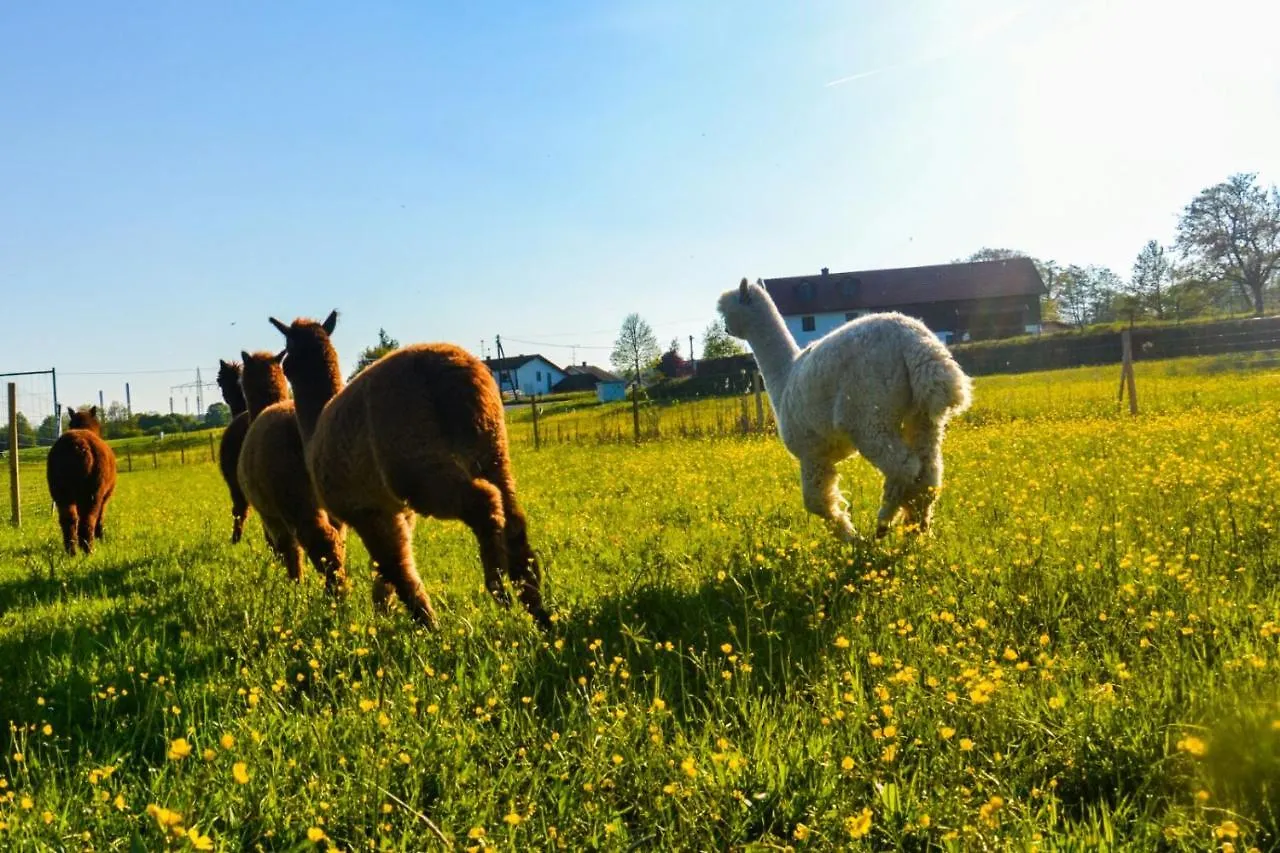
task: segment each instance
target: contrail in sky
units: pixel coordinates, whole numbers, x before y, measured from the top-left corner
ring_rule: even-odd
[[[832,87],[906,68],[923,65],[949,58],[962,50],[1007,27],[1024,14],[1032,2],[1024,2],[984,21],[969,30],[962,39],[944,50],[924,54],[916,58],[864,71],[827,82],[824,87]]]

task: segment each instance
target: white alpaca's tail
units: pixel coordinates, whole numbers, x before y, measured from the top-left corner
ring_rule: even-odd
[[[905,354],[905,359],[913,400],[934,422],[942,422],[966,410],[972,402],[972,383],[944,346],[930,335]]]

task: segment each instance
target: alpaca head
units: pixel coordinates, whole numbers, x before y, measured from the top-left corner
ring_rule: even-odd
[[[303,318],[296,319],[292,324],[286,325],[274,317],[268,319],[285,336],[286,344],[284,352],[284,373],[290,383],[314,381],[318,378],[341,378],[337,361],[337,356],[329,339],[336,326],[337,311],[333,310],[323,323]]]
[[[718,309],[724,320],[727,333],[737,338],[748,339],[766,323],[773,323],[773,315],[776,311],[766,290],[759,284],[749,284],[745,277],[737,288],[724,292],[718,300]]]
[[[242,404],[243,398],[240,382],[242,368],[240,363],[235,361],[229,362],[220,359],[216,381],[227,404],[235,410],[237,401]]]
[[[253,416],[269,405],[288,399],[288,388],[280,362],[283,354],[278,354],[262,351],[251,354],[247,352],[241,352],[243,363],[241,381],[244,397]]]
[[[98,410],[95,405],[88,409],[80,410],[70,410],[69,415],[69,429],[85,429],[100,435],[102,432],[101,425],[97,418]]]

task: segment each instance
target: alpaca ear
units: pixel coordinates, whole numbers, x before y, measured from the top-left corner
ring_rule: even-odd
[[[274,317],[269,317],[269,321],[279,331],[288,338],[290,328]]]
[[[245,351],[241,351],[241,356],[243,363],[247,364],[249,362],[250,358],[249,354]]]
[[[272,358],[273,362],[277,364],[282,363],[287,353],[287,349],[281,351]]]
[[[219,366],[220,370],[224,370],[229,368],[228,364],[224,359],[219,359]]]
[[[98,413],[98,409],[97,406],[92,406],[89,411],[90,416],[96,418]]]
[[[749,304],[750,300],[750,296],[748,290],[748,280],[744,277],[741,281],[739,289],[739,302],[743,304]]]
[[[332,335],[336,325],[338,314],[337,310],[335,308],[328,316],[322,325],[322,327],[327,335]]]

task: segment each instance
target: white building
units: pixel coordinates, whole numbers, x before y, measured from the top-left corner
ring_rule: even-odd
[[[565,368],[565,378],[553,388],[556,393],[595,390],[600,403],[626,399],[626,380],[600,368],[583,362],[580,366],[572,365]]]
[[[820,274],[769,279],[763,282],[798,345],[803,347],[848,322],[870,312],[898,311],[921,320],[945,343],[1005,337],[1038,332],[1041,326],[1041,300],[1047,292],[1040,275],[1029,257],[906,268],[831,273],[824,267]]]
[[[499,359],[486,359],[485,363],[493,375],[503,395],[510,394],[513,386],[524,396],[530,396],[534,394],[546,394],[565,377],[564,371],[540,355],[521,355]]]

